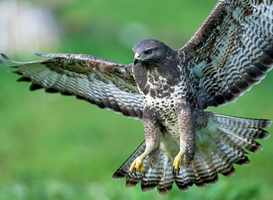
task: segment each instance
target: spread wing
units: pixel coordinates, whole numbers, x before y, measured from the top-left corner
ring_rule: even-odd
[[[204,109],[210,106],[217,106],[234,101],[241,95],[263,79],[267,72],[272,68],[273,60],[273,0],[220,0],[210,14],[197,31],[185,46],[178,50],[181,53],[186,55],[185,61],[193,80],[196,94],[196,100],[199,106]]]
[[[17,62],[10,59],[3,54],[1,55],[5,59],[18,65],[9,67],[19,68],[15,73],[23,76],[17,80],[20,81],[28,81],[33,82],[29,90],[34,90],[44,88],[46,92],[50,92],[52,93],[59,92],[65,95],[75,95],[78,99],[83,99],[102,108],[108,108],[127,116],[129,116],[142,119],[143,103],[142,98],[139,92],[134,79],[130,72],[130,65],[127,66],[119,63],[103,59],[88,55],[80,54],[36,54],[37,56],[46,57],[56,57],[52,59],[29,62]],[[6,65],[4,62],[0,60],[0,64]]]

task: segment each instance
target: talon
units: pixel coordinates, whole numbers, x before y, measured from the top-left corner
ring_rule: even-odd
[[[145,172],[144,171],[143,160],[146,156],[148,154],[145,152],[142,154],[134,160],[134,161],[131,165],[130,169],[129,170],[129,176],[133,174],[136,176],[136,172],[139,171],[141,173]]]
[[[176,174],[176,170],[174,166],[173,167],[173,170],[172,171],[174,176]]]
[[[141,179],[145,176],[145,172],[143,172],[141,178],[139,179]]]
[[[175,176],[176,172],[178,172],[177,174],[178,176],[180,171],[181,165],[181,159],[183,154],[184,154],[183,150],[180,150],[180,151],[176,157],[175,158],[173,164],[173,173]]]

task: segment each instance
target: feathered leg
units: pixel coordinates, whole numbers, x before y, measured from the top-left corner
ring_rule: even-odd
[[[158,121],[156,117],[156,113],[152,108],[146,107],[145,108],[143,114],[143,122],[145,135],[146,147],[145,152],[135,159],[130,168],[129,169],[129,175],[131,175],[137,171],[138,171],[143,174],[144,170],[143,161],[148,154],[149,158],[150,166],[153,168],[158,158],[160,151],[159,147],[161,134]]]
[[[189,104],[185,102],[183,102],[177,104],[178,125],[179,125],[180,146],[180,151],[176,157],[175,158],[173,164],[173,173],[176,174],[176,172],[179,172],[181,165],[182,154],[183,156],[184,154],[184,163],[185,167],[189,167],[191,161],[193,160],[195,152],[196,139],[195,130],[194,119],[193,119],[191,110]]]

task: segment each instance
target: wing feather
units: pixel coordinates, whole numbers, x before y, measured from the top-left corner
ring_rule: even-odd
[[[268,71],[272,69],[273,61],[273,2],[270,0],[219,0],[217,4],[210,14],[187,44],[179,50],[186,55],[186,66],[193,75],[194,79],[194,85],[196,92],[196,101],[200,107],[204,109],[210,106],[217,106],[234,101],[241,95],[255,84],[259,83],[265,76]]]
[[[3,59],[19,65],[11,66],[19,69],[15,73],[23,76],[17,80],[20,81],[31,81],[32,83],[30,90],[34,90],[44,88],[46,92],[59,92],[64,95],[73,95],[80,99],[83,99],[102,108],[107,108],[131,117],[142,119],[143,103],[142,98],[139,92],[132,74],[125,68],[130,68],[130,65],[125,65],[112,61],[95,57],[90,55],[80,54],[41,54],[35,53],[35,55],[42,57],[55,57],[52,59],[29,62],[18,62],[10,59],[6,55],[2,54]],[[0,60],[0,64],[7,65],[2,61]]]

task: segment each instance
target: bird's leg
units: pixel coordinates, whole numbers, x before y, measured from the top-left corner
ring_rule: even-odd
[[[178,125],[179,125],[180,146],[180,151],[176,157],[175,158],[173,164],[173,172],[175,175],[177,171],[179,174],[179,172],[181,165],[181,161],[183,154],[184,156],[184,166],[188,168],[190,164],[194,157],[195,151],[196,139],[194,121],[191,110],[189,104],[185,102],[182,102],[177,104]]]
[[[158,120],[156,119],[156,115],[152,108],[145,107],[143,114],[143,121],[145,136],[146,147],[145,152],[135,159],[134,161],[129,169],[129,175],[136,174],[136,171],[139,171],[140,173],[144,173],[144,169],[143,162],[144,158],[148,155],[150,164],[152,168],[153,168],[156,162],[160,151],[159,150],[159,146],[160,142],[161,132],[159,128]]]

